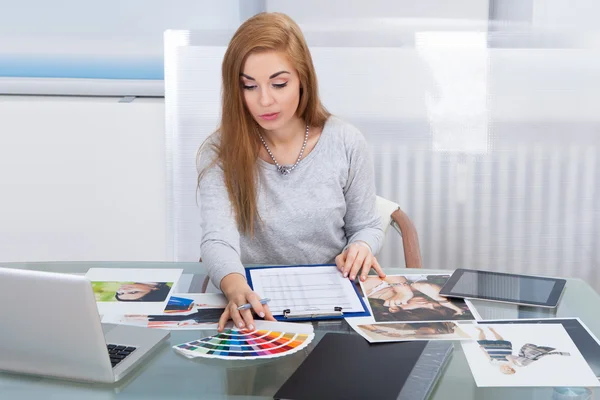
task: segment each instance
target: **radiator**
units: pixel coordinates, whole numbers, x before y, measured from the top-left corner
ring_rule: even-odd
[[[407,146],[397,145],[398,141],[370,146],[375,166],[377,190],[379,195],[399,203],[416,225],[419,236],[424,268],[452,269],[461,267],[521,273],[581,277],[599,289],[600,281],[598,272],[600,239],[600,166],[597,146],[519,145],[509,150],[492,152],[488,154],[457,154],[411,149]],[[390,229],[379,257],[383,266],[404,266],[403,251],[400,237]]]

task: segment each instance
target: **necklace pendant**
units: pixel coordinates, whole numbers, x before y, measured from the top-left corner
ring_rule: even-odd
[[[308,141],[309,126],[307,123],[304,139],[304,141],[297,160],[294,165],[290,166],[283,166],[279,165],[274,156],[270,150],[266,142],[260,133],[258,133],[259,138],[277,168],[278,171],[283,175],[288,175],[294,170],[301,160]]]
[[[282,175],[286,175],[290,174],[291,170],[292,169],[286,166],[279,166],[278,170]]]

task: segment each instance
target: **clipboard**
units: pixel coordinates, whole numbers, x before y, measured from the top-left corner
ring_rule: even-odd
[[[364,311],[360,312],[344,312],[342,307],[335,306],[330,309],[319,309],[315,308],[299,309],[291,309],[293,308],[284,309],[283,315],[274,315],[274,319],[281,321],[310,321],[317,320],[340,319],[350,317],[364,317],[371,316],[370,310],[366,305],[355,284],[353,282],[351,286]],[[252,281],[251,272],[253,270],[280,268],[317,267],[327,267],[331,266],[336,267],[336,264],[301,264],[297,265],[282,265],[246,267],[245,272],[249,286],[254,290],[254,286]]]

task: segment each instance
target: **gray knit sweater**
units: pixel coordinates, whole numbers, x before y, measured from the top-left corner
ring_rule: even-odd
[[[384,239],[377,210],[373,166],[364,136],[353,126],[333,116],[327,120],[319,140],[313,149],[289,175],[282,175],[274,166],[261,159],[257,160],[259,172],[257,192],[259,220],[253,238],[239,233],[235,220],[234,212],[225,187],[222,169],[218,163],[209,168],[202,177],[199,186],[199,197],[202,230],[201,255],[214,285],[219,288],[221,279],[232,272],[244,275],[243,264],[259,264],[276,265],[333,263],[335,258],[347,244],[360,240],[369,244],[376,255]],[[199,167],[202,171],[216,157],[212,146],[204,145],[199,160]],[[217,132],[207,140],[207,144],[220,140]]]

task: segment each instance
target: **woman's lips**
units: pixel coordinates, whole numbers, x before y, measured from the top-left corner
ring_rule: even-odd
[[[279,114],[278,111],[277,113],[272,113],[259,115],[261,116],[259,117],[265,120],[273,120],[277,118]]]

